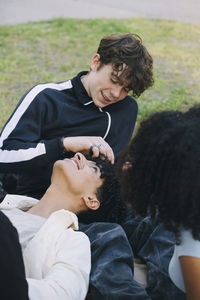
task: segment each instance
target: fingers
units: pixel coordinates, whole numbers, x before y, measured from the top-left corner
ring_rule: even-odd
[[[99,149],[100,151],[100,157],[101,155],[101,154],[107,157],[108,160],[113,164],[114,164],[114,154],[112,149],[109,145],[109,144],[104,141],[104,142]]]
[[[89,154],[89,153],[94,157],[99,157],[104,160],[105,156],[113,165],[114,161],[114,154],[112,149],[107,142],[106,143],[102,137],[94,137],[82,136],[80,137],[67,137],[63,139],[64,147],[65,147],[67,151],[77,152],[81,152],[85,154]]]
[[[100,152],[99,147],[98,145],[92,145],[90,148],[90,155],[92,155],[92,157],[95,157],[93,158],[98,157],[100,156]]]
[[[97,145],[97,141],[96,139],[95,144],[92,145],[91,148],[90,148],[93,154],[93,157],[100,157],[101,159],[105,159],[105,156],[113,165],[114,163],[114,154],[112,149],[107,142],[105,142],[102,138],[98,138],[99,145],[98,143]]]

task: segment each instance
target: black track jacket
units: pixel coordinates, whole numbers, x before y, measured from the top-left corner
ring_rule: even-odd
[[[136,101],[129,96],[121,101],[101,109],[95,106],[93,100],[88,95],[80,79],[81,76],[88,72],[81,72],[71,80],[59,83],[46,83],[35,86],[26,93],[22,98],[1,132],[0,141],[0,173],[14,173],[19,175],[19,180],[17,189],[17,193],[39,198],[41,197],[49,185],[53,165],[56,160],[63,158],[61,143],[61,137],[74,136],[101,136],[112,148],[117,159],[119,153],[129,142],[135,125],[138,107]]]

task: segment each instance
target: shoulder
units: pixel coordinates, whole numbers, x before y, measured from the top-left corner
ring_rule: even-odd
[[[69,80],[67,81],[55,83],[49,83],[39,84],[34,87],[33,88],[33,89],[36,93],[37,91],[40,92],[45,91],[43,90],[50,91],[52,90],[57,91],[61,91],[66,90],[72,88],[72,85],[71,80]]]
[[[132,111],[132,113],[137,115],[138,109],[138,105],[135,99],[130,96],[127,96],[122,100],[116,103],[110,105],[106,107],[106,110],[111,111],[109,112],[116,111],[120,111],[122,113],[129,113],[129,115]]]
[[[84,233],[80,231],[75,230],[71,228],[69,228],[65,230],[64,235],[64,239],[66,238],[68,241],[69,237],[71,241],[74,241],[74,243],[81,244],[83,243],[88,246],[89,244],[90,246],[90,242],[88,236]]]
[[[48,222],[48,227],[56,229],[56,233],[60,232],[60,239],[63,240],[67,240],[69,244],[69,240],[74,243],[78,243],[79,244],[83,242],[86,244],[89,244],[89,240],[87,236],[87,235],[82,232],[77,230],[78,228],[78,219],[76,215],[70,211],[62,209],[60,210],[55,212],[51,214],[46,223],[47,224]],[[56,234],[58,238],[59,234]]]
[[[188,255],[189,256],[200,257],[200,241],[194,239],[190,230],[182,230],[181,233],[181,243],[180,245],[176,245],[176,248],[178,256]]]
[[[118,102],[118,104],[124,107],[126,107],[130,109],[131,108],[137,109],[138,107],[138,105],[136,101],[133,97],[129,96],[126,97],[121,101]]]
[[[137,101],[132,97],[128,95],[123,101],[127,103],[131,103],[129,104],[131,105],[137,106]]]
[[[89,239],[86,234],[85,234],[82,232],[71,229],[73,228],[68,228],[60,234],[57,238],[56,247],[58,252],[64,253],[63,254],[64,256],[66,252],[68,253],[67,255],[72,252],[74,257],[80,254],[81,251],[82,255],[85,255],[85,259],[90,256],[91,251],[90,248],[90,243]]]
[[[71,80],[68,80],[66,81],[54,83],[53,82],[47,83],[41,83],[34,86],[28,91],[26,95],[31,95],[36,97],[38,95],[45,91],[47,93],[53,91],[51,90],[57,91],[61,91],[72,88],[72,85]]]
[[[41,83],[34,86],[25,93],[19,102],[17,106],[18,107],[20,106],[23,101],[23,108],[27,109],[30,105],[32,103],[37,103],[39,102],[34,100],[39,100],[40,105],[41,104],[49,100],[49,97],[54,98],[50,96],[54,95],[55,96],[55,92],[58,92],[56,93],[66,90],[70,90],[72,87],[71,79],[67,81],[55,83]],[[54,96],[55,100],[58,98]]]

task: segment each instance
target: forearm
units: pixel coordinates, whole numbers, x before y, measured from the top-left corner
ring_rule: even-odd
[[[0,169],[2,173],[11,173],[9,172],[15,173],[22,172],[30,169],[31,168],[35,169],[39,167],[46,166],[52,163],[62,156],[62,151],[61,147],[60,138],[49,140],[42,140],[37,143],[29,142],[22,142],[18,140],[12,140],[11,142],[7,141],[4,146],[0,150]]]
[[[77,152],[81,152],[86,155],[90,154],[94,157],[99,157],[104,159],[106,157],[112,163],[114,163],[114,154],[112,149],[108,143],[101,137],[97,136],[76,136],[72,137],[67,137],[63,138],[62,143],[63,143],[63,147],[66,151],[70,151],[75,153]]]

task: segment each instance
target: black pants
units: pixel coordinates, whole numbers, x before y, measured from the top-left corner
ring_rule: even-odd
[[[21,248],[19,243],[18,234],[16,230],[12,225],[8,218],[0,211],[0,299],[5,300],[28,300],[28,286],[27,282],[25,278],[25,273],[22,255]]]

